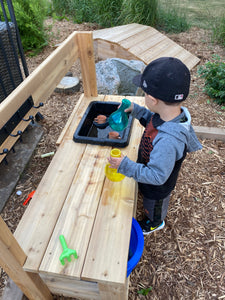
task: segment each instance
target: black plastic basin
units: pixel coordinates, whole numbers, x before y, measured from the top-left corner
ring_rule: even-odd
[[[122,148],[128,146],[129,142],[131,131],[133,120],[132,116],[130,114],[129,117],[128,126],[124,130],[119,132],[121,138],[116,140],[108,138],[108,132],[113,131],[108,124],[105,128],[98,128],[95,124],[94,120],[99,114],[108,116],[112,113],[117,110],[117,109],[120,104],[119,102],[114,102],[92,101],[89,105],[84,114],[74,134],[73,138],[74,142],[108,146],[118,147]]]

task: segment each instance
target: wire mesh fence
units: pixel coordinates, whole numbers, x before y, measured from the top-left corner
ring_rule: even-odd
[[[4,101],[10,94],[29,74],[20,37],[15,15],[13,7],[11,0],[0,0],[0,108]],[[9,136],[14,137],[14,138],[23,133],[19,130],[16,134],[12,134],[13,131],[22,120],[29,122],[32,120],[24,120],[24,117],[29,111],[33,106],[33,102],[32,97],[29,97],[19,108],[13,112],[11,117],[4,125],[0,130],[0,147],[3,148],[4,143]],[[11,149],[5,148],[0,150],[0,155],[5,155]]]

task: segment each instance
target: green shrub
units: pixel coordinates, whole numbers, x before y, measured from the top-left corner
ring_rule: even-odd
[[[207,62],[204,66],[200,66],[197,71],[200,76],[201,77],[205,79],[205,83],[204,92],[205,92],[213,99],[218,103],[220,104],[224,104],[225,102],[225,61],[221,59],[218,55],[214,55],[212,59],[212,62]]]
[[[33,50],[33,54],[39,52],[47,43],[47,36],[44,29],[44,20],[47,13],[46,0],[13,0],[13,6],[18,27],[23,48],[25,52]],[[9,13],[7,10],[7,17],[10,21]],[[1,16],[1,9],[0,11],[0,18]]]

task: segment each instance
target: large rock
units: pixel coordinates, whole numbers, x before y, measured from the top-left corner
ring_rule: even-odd
[[[96,63],[96,70],[97,82],[98,94],[119,95],[136,95],[137,88],[132,82],[133,77],[143,72],[143,71],[146,66],[142,61],[134,60],[128,60],[116,58],[111,58],[101,62]]]

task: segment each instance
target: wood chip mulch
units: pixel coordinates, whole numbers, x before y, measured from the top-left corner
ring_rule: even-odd
[[[225,143],[221,141],[207,140],[201,140],[204,149],[195,153],[189,154],[182,167],[176,187],[172,194],[165,228],[145,237],[145,248],[141,259],[137,266],[130,275],[129,300],[142,299],[162,300],[167,299],[199,299],[225,299],[225,164],[224,160],[225,154]],[[44,130],[44,135],[36,148],[30,161],[8,201],[1,214],[1,215],[13,233],[26,208],[22,204],[26,197],[31,191],[36,189],[52,158],[48,157],[44,159],[40,158],[41,154],[56,151],[56,141],[76,103],[82,91],[82,87],[80,92],[72,95],[53,93],[40,111],[44,115],[44,120],[40,122]],[[192,71],[192,83],[189,97],[185,104],[191,112],[193,125],[208,126],[225,128],[224,110],[201,91],[205,82],[197,76],[197,66]],[[193,28],[188,32],[179,34],[167,35],[173,40],[200,58],[202,64],[211,59],[213,54],[218,54],[225,59],[224,49],[211,43],[209,32],[198,28]],[[53,21],[49,19],[47,23],[52,33],[50,45],[36,57],[27,57],[28,68],[31,72],[54,50],[54,46],[62,41],[74,30],[94,30],[98,27],[94,24],[74,24],[68,21]],[[0,269],[1,273],[0,286],[0,296],[8,278],[4,271]],[[80,66],[76,63],[71,70],[73,74],[81,79]],[[146,297],[137,293],[142,289],[146,289],[151,287],[153,288]],[[142,203],[138,200],[137,219],[142,217]],[[65,297],[54,295],[55,299],[65,300]],[[23,191],[21,196],[16,195],[17,190]]]

